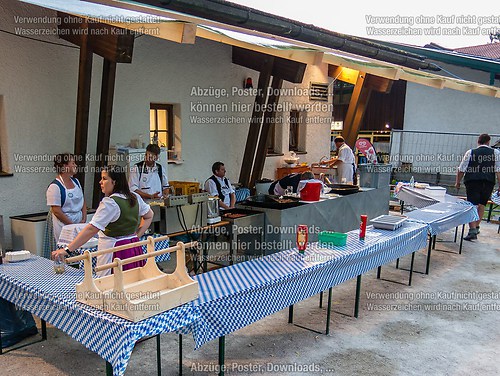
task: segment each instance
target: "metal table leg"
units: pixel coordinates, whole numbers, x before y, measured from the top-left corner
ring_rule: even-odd
[[[330,287],[328,291],[327,315],[326,324],[326,328],[325,333],[298,324],[293,324],[294,305],[290,305],[289,308],[288,323],[296,326],[300,328],[304,329],[320,334],[324,334],[328,335],[330,326],[331,317],[332,295],[333,287]],[[322,294],[321,292],[321,296],[322,298]]]
[[[411,262],[409,276],[409,284],[407,285],[411,286],[412,281],[412,277],[414,264],[415,252],[412,253]]]
[[[202,268],[203,272],[207,272],[208,270],[208,251],[207,247],[208,245],[208,241],[206,242],[207,244],[202,244],[203,249],[203,253]]]
[[[465,224],[463,224],[462,227],[460,243],[459,250],[459,254],[463,253],[462,252],[463,239],[464,235]]]
[[[183,335],[179,334],[179,375],[182,375],[182,356],[183,358],[182,351],[182,336]]]
[[[157,375],[160,376],[161,376],[161,355],[160,351],[161,345],[160,335],[159,333],[156,337],[157,353]]]
[[[426,269],[425,274],[429,274],[430,262],[431,253],[433,241],[432,235],[429,235],[429,239],[428,250],[426,264]]]
[[[47,340],[47,334],[46,321],[42,319],[41,320],[41,326],[42,336],[42,340]]]
[[[455,228],[454,240],[455,244],[457,242],[458,228],[458,227]]]
[[[380,265],[377,269],[377,279],[380,279],[381,275],[381,267]]]
[[[330,328],[331,312],[332,293],[332,287],[329,288],[328,297],[327,318],[326,327],[326,332],[325,330],[326,335],[329,335]]]
[[[225,364],[225,336],[221,336],[223,337],[219,337],[219,376],[223,376],[224,375],[225,367],[224,362]]]
[[[319,308],[322,308],[323,306],[323,291],[321,292],[320,293]]]
[[[355,305],[354,312],[354,317],[357,318],[358,318],[359,310],[360,292],[361,288],[361,275],[359,275],[357,276],[356,289]]]
[[[106,361],[106,376],[113,376],[113,369],[111,363],[110,363]]]

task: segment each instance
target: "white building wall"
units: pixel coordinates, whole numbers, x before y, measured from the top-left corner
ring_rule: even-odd
[[[442,90],[412,83],[408,83],[407,87],[404,123],[404,131],[450,132],[456,135],[435,135],[409,134],[405,135],[395,134],[392,141],[391,158],[395,166],[400,166],[402,162],[412,163],[413,170],[417,172],[434,174],[438,172],[450,175],[454,174],[464,152],[471,147],[475,147],[477,137],[466,135],[485,133],[497,136],[500,132],[500,100],[496,98],[447,89]],[[489,73],[478,71],[467,68],[438,63],[441,67],[465,80],[489,84]]]
[[[246,77],[252,77],[256,86],[258,73],[231,63],[231,47],[198,38],[195,45],[182,45],[148,36],[141,36],[135,40],[132,64],[118,64],[112,121],[111,144],[126,144],[140,134],[149,135],[149,103],[154,102],[179,104],[182,125],[182,164],[169,165],[169,179],[174,180],[196,180],[202,182],[210,175],[212,163],[219,160],[226,164],[228,178],[235,183],[238,179],[254,97],[231,92],[233,87],[240,89]],[[54,176],[50,159],[55,154],[73,150],[76,105],[79,49],[73,48],[69,43],[54,36],[32,36],[70,47],[48,44],[0,32],[0,94],[3,104],[0,125],[2,159],[13,176],[0,178],[0,213],[4,219],[8,247],[10,240],[10,216],[47,211],[44,191]],[[0,22],[2,29],[14,32],[16,27],[55,29],[55,24],[45,25],[17,24],[14,16],[44,16],[55,17],[55,13],[38,7],[10,0],[0,3]],[[313,162],[329,152],[330,122],[309,125],[305,142],[307,154],[301,156],[301,162]],[[95,153],[97,134],[102,64],[102,58],[94,55],[88,141],[88,154]],[[307,68],[303,86],[309,87],[309,81],[326,82],[326,66]],[[192,87],[206,89],[226,89],[229,96],[217,98],[212,95],[193,95]],[[190,104],[227,104],[227,110],[216,113],[201,111]],[[281,164],[283,157],[269,157],[266,162],[264,176],[273,177],[275,168]],[[223,118],[230,124],[202,124],[190,121],[193,114],[206,119]],[[284,154],[288,151],[288,123],[281,131],[283,138],[278,140]],[[85,191],[88,202],[92,196],[93,172],[86,175]],[[247,105],[248,111],[239,111],[240,107],[232,107],[231,103]],[[330,118],[330,113],[320,115]],[[31,162],[25,158],[37,158]]]
[[[407,87],[404,130],[421,130],[451,132],[480,133],[498,133],[500,124],[500,99],[477,94],[472,94],[454,90],[446,89],[441,90],[417,84],[408,83]],[[434,62],[445,70],[441,73],[445,76],[451,76],[445,72],[450,72],[462,79],[489,85],[490,73],[438,62]]]

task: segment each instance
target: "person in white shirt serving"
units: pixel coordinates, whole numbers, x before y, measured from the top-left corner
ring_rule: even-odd
[[[331,159],[326,162],[331,167],[337,166],[336,183],[355,184],[354,173],[356,168],[355,163],[355,159],[354,154],[350,147],[346,144],[344,138],[341,136],[337,136],[334,140],[338,152],[338,156]]]
[[[130,190],[138,194],[144,199],[157,199],[168,195],[169,182],[167,176],[166,167],[157,162],[161,151],[159,146],[155,144],[150,144],[146,147],[145,160],[136,164],[131,168],[129,183]]]
[[[99,205],[91,221],[68,246],[51,252],[53,257],[70,255],[95,235],[99,233],[98,250],[107,249],[126,244],[137,242],[149,227],[153,217],[153,212],[137,193],[130,192],[124,169],[118,166],[110,166],[102,171],[100,185],[105,196]],[[143,253],[140,246],[113,253],[105,254],[97,257],[97,266],[112,262],[114,258],[126,259]],[[130,269],[144,265],[144,260],[122,266],[124,270]],[[96,274],[100,277],[111,273],[111,268]]]
[[[53,237],[54,245],[57,244],[63,226],[78,223],[85,223],[87,214],[83,191],[79,181],[73,177],[77,171],[77,167],[74,155],[69,153],[58,154],[54,158],[54,166],[58,174],[48,187],[46,193],[46,201],[50,209],[52,223]]]
[[[219,205],[220,209],[225,210],[234,208],[236,200],[235,191],[230,182],[225,176],[226,172],[225,165],[221,162],[215,162],[212,166],[213,175],[205,181],[205,190],[212,196],[218,196],[219,200]]]

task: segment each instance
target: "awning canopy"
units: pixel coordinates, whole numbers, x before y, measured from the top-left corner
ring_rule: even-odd
[[[21,0],[24,2],[86,18],[136,32],[179,43],[194,43],[197,37],[247,49],[312,65],[323,63],[356,70],[393,80],[402,80],[435,88],[442,89],[446,88],[471,93],[500,98],[500,88],[475,82],[447,77],[357,55],[303,42],[240,28],[160,8],[127,1],[103,0],[82,1],[76,0]]]

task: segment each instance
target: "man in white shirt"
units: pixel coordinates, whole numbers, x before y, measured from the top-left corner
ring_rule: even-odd
[[[341,136],[337,136],[334,141],[338,152],[338,156],[327,161],[330,167],[336,166],[337,170],[336,183],[354,184],[355,159],[354,154],[350,147],[346,144],[344,138]]]
[[[226,171],[224,164],[221,162],[215,162],[212,166],[213,175],[205,181],[205,190],[212,196],[219,196],[219,205],[220,209],[225,210],[234,208],[236,200],[235,192],[229,180],[225,177]]]
[[[143,199],[157,199],[168,194],[169,185],[166,171],[166,167],[162,166],[156,162],[158,160],[160,152],[160,147],[155,144],[149,144],[146,149],[144,161],[137,163],[131,168],[129,180],[130,191],[138,193]]]

